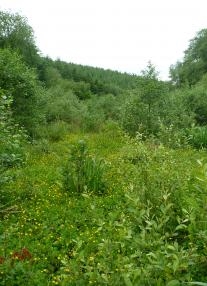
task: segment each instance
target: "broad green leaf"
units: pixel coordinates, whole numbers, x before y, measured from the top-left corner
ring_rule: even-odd
[[[177,286],[181,285],[179,281],[177,280],[172,280],[168,282],[166,286]]]

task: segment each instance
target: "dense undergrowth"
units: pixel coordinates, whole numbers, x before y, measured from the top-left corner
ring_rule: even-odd
[[[9,172],[13,177],[13,181],[4,186],[4,190],[12,200],[12,205],[17,207],[0,214],[5,217],[1,222],[0,285],[186,285],[187,282],[207,280],[206,199],[207,190],[206,163],[207,157],[205,151],[195,151],[190,148],[174,150],[148,142],[143,143],[137,139],[130,139],[119,130],[109,128],[103,132],[95,134],[69,134],[63,140],[49,145],[47,150],[40,145],[27,147],[28,159],[26,165],[21,168],[14,168]],[[104,159],[106,167],[103,175],[108,189],[101,195],[88,188],[80,190],[75,196],[70,189],[65,189],[63,167],[67,162],[71,148],[77,147],[81,138],[87,145],[90,158]],[[74,162],[79,157],[74,155]]]
[[[32,29],[25,18],[19,15],[0,11],[0,223],[0,285],[9,286],[82,285],[171,286],[188,285],[207,285],[207,145],[207,106],[206,102],[207,72],[206,48],[207,44],[207,29],[202,30],[191,42],[183,61],[170,68],[171,82],[164,82],[160,80],[155,68],[150,62],[141,75],[134,75],[68,63],[42,56],[36,46]]]

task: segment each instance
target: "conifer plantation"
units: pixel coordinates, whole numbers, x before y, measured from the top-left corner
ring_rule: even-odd
[[[0,11],[0,285],[10,286],[95,285],[124,286],[156,286],[207,285],[207,82],[207,29],[201,30],[190,40],[183,59],[170,67],[170,81],[161,81],[154,65],[150,62],[140,75],[136,75],[69,63],[43,56],[36,45],[33,31],[26,18],[18,14]]]

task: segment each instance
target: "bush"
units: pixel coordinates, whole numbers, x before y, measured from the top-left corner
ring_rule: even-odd
[[[159,141],[157,142],[160,143],[171,148],[183,148],[188,146],[188,142],[184,129],[179,129],[177,128],[172,124],[168,126],[166,126],[161,123],[160,124],[160,129],[157,135],[157,137],[155,141]]]
[[[8,96],[0,89],[0,202],[7,200],[8,194],[3,193],[3,185],[12,178],[8,174],[8,170],[13,167],[22,165],[24,163],[25,159],[24,144],[26,140],[26,135],[23,129],[13,122],[12,118],[12,114],[10,108],[11,103],[12,105],[12,97]]]
[[[12,167],[16,165],[21,165],[25,159],[24,154],[23,147],[23,143],[26,139],[26,135],[23,129],[19,127],[19,125],[14,123],[12,119],[12,114],[10,108],[11,103],[12,105],[12,97],[5,95],[0,89],[0,166],[6,168]]]
[[[84,116],[86,113],[86,108],[82,102],[74,95],[69,85],[65,91],[64,82],[62,82],[58,85],[50,89],[46,92],[44,108],[45,110],[45,114],[46,120],[47,122],[51,122],[58,121],[58,120],[67,122],[69,124],[75,128],[80,127],[80,126],[84,120]]]
[[[157,112],[156,113],[154,109],[150,112],[149,112],[147,104],[146,104],[140,99],[139,95],[133,95],[125,104],[123,107],[122,114],[121,122],[122,126],[126,132],[133,136],[138,132],[144,134],[144,135],[155,134],[158,132],[159,125],[158,118],[159,118]]]
[[[106,192],[106,185],[104,179],[105,164],[103,160],[99,160],[93,157],[88,154],[88,149],[85,140],[81,140],[71,149],[71,153],[68,161],[64,169],[63,176],[64,174],[64,188],[74,194],[80,194],[86,192],[91,192],[95,194],[102,194]]]
[[[70,130],[70,125],[63,121],[59,120],[58,120],[45,125],[43,125],[38,128],[37,127],[34,131],[34,138],[37,139],[54,141],[58,141],[62,139]]]
[[[90,113],[88,112],[85,117],[85,119],[83,125],[83,130],[86,132],[96,132],[100,131],[101,127],[103,126],[104,120],[104,115],[102,111],[100,111],[97,113],[98,112],[94,110]]]
[[[34,126],[38,126],[40,122],[43,122],[43,115],[41,111],[42,97],[43,92],[36,78],[36,74],[30,69],[26,66],[19,55],[12,51],[5,49],[0,49],[0,85],[2,89],[12,96],[12,101],[11,108],[15,119],[20,125],[25,127],[29,133],[32,133]]]

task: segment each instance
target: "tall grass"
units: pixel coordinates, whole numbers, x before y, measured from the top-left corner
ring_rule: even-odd
[[[187,135],[189,144],[198,149],[205,148],[207,148],[207,126],[197,126],[187,130]]]
[[[87,146],[85,140],[80,140],[76,145],[72,147],[71,152],[63,173],[64,177],[64,185],[65,189],[74,194],[80,194],[84,192],[91,192],[97,194],[103,194],[106,190],[106,185],[103,178],[105,169],[105,164],[103,160],[97,159],[89,155]]]

